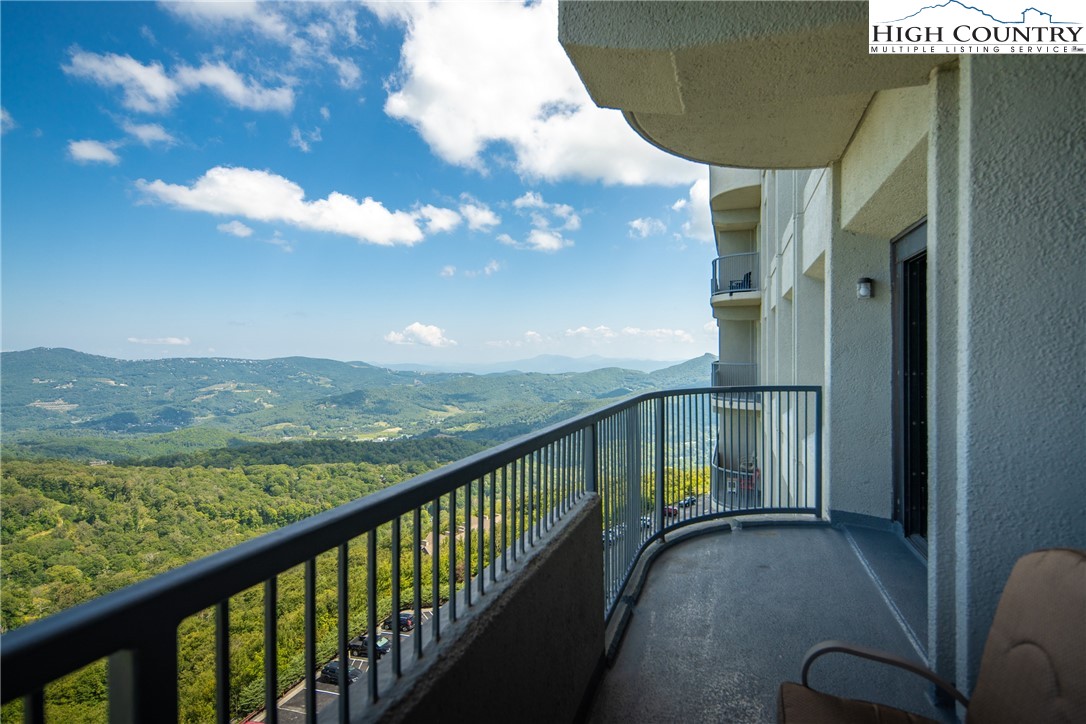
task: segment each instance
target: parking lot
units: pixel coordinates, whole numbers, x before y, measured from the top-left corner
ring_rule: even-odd
[[[306,686],[304,680],[283,694],[278,703],[278,721],[284,724],[303,724],[306,720]],[[339,684],[323,680],[320,669],[328,662],[321,662],[316,674],[315,688],[317,712],[321,711],[327,707],[334,706],[339,696]],[[404,663],[413,657],[411,638],[418,626],[415,630],[395,634],[387,629],[379,629],[378,634],[390,639],[395,635],[400,637],[401,656]],[[359,696],[365,696],[366,676],[369,666],[366,658],[349,657],[349,665],[359,670],[362,674],[354,686],[359,687]],[[426,623],[432,615],[430,609],[423,609],[420,625]],[[265,722],[265,716],[261,713],[244,721],[250,722]],[[382,661],[386,656],[390,658],[392,654],[386,654]]]

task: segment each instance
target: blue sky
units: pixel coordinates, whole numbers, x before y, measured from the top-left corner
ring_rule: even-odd
[[[375,362],[490,362],[548,354],[684,359],[715,349],[716,330],[707,301],[712,248],[706,168],[668,156],[637,137],[616,111],[595,108],[556,39],[557,3],[496,3],[0,3],[2,140],[2,348],[63,347],[116,357],[209,356],[260,358],[294,355]]]

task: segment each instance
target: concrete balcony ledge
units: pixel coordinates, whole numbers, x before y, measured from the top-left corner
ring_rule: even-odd
[[[757,169],[747,169],[711,166],[709,170],[710,200],[711,209],[715,212],[720,212],[741,209],[755,209],[760,207],[762,171]]]
[[[867,2],[583,2],[561,1],[558,36],[594,101],[602,107],[621,109],[631,127],[651,143],[673,154],[712,165],[752,168],[806,168],[827,166],[841,157],[874,93],[881,90],[927,84],[930,69],[955,57],[950,55],[869,55]]]

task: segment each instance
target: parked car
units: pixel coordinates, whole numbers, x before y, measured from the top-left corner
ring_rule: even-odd
[[[665,506],[663,509],[664,517],[676,517],[679,515],[679,511],[677,507],[673,506]]]
[[[402,632],[407,632],[412,630],[415,626],[415,618],[413,612],[400,612],[398,615],[398,630]],[[393,630],[393,616],[389,615],[382,623],[383,628],[387,630]]]
[[[330,683],[339,684],[340,664],[339,660],[333,660],[323,667],[321,674],[324,679]],[[348,667],[347,672],[347,678],[348,684],[355,683],[361,676],[361,672],[358,668],[352,667]]]
[[[368,634],[363,634],[351,640],[348,644],[348,652],[353,656],[360,658],[368,658]],[[391,641],[383,635],[378,635],[375,646],[377,660],[383,655],[389,652],[391,648]]]
[[[698,500],[697,496],[689,495],[684,498],[678,502],[678,506],[683,507],[689,507],[697,504]]]
[[[613,544],[622,538],[625,533],[625,524],[620,523],[603,532],[602,536],[604,544]]]

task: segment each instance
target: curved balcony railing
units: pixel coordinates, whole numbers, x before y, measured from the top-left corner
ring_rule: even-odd
[[[599,495],[603,525],[599,554],[603,557],[604,618],[609,621],[636,566],[649,544],[684,525],[744,513],[804,513],[819,516],[821,508],[821,387],[756,387],[766,401],[756,415],[714,410],[712,400],[727,388],[705,388],[643,394],[502,445],[2,635],[0,642],[3,703],[21,699],[26,721],[45,721],[47,684],[107,657],[110,719],[133,721],[178,721],[179,673],[192,667],[178,633],[182,620],[199,613],[214,622],[216,715],[220,722],[243,717],[256,708],[275,713],[282,690],[304,682],[303,706],[310,721],[317,718],[316,678],[319,667],[335,655],[341,671],[349,668],[348,639],[366,633],[368,670],[349,692],[345,675],[321,719],[350,720],[400,684],[402,671],[438,644],[443,630],[489,600],[485,593],[518,573],[515,561],[550,543],[549,530],[579,509],[588,496]],[[277,620],[285,614],[278,584],[301,565],[304,578],[304,672],[293,676],[278,670],[276,655],[264,655],[263,673],[231,669],[231,638],[244,616],[259,618],[251,628],[263,632],[263,653],[277,651]],[[395,620],[393,601],[418,622],[410,636],[391,635],[391,656],[377,657],[378,620]],[[262,587],[263,605],[241,607],[242,596],[259,600]],[[261,700],[246,704],[241,695],[247,691]],[[348,580],[361,576],[366,585],[348,587]],[[599,581],[572,581],[571,586],[601,585]]]
[[[758,365],[754,363],[747,363],[725,362],[712,362],[711,377],[711,384],[716,387],[749,386],[758,385]]]
[[[712,263],[711,295],[724,294],[730,295],[741,292],[759,291],[758,251],[747,253],[733,254],[717,257]]]

